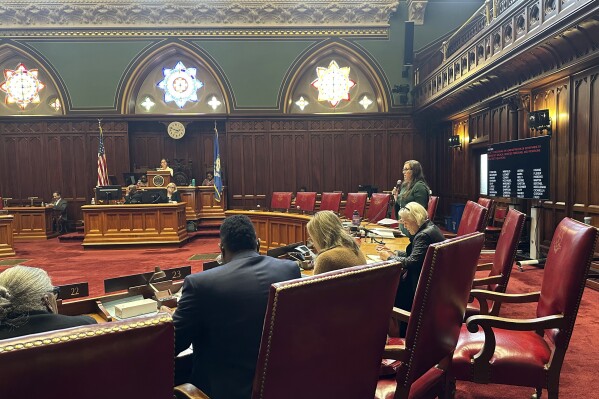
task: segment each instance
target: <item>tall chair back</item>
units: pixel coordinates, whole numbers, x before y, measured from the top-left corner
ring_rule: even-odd
[[[321,197],[321,201],[319,210],[329,210],[339,214],[340,205],[342,194],[341,192],[323,192]]]
[[[438,196],[434,196],[430,195],[429,198],[427,209],[427,213],[428,217],[429,220],[434,221],[435,216],[438,205],[439,198]]]
[[[388,324],[401,270],[398,263],[379,263],[370,265],[352,267],[307,278],[274,284],[271,287],[253,388],[253,399],[280,399],[331,398],[360,399],[373,397],[376,386],[381,359],[385,343]],[[298,376],[304,381],[298,384]]]
[[[157,316],[79,327],[24,336],[0,341],[0,390],[3,398],[59,398],[72,399],[79,398],[94,399],[169,398],[173,398],[174,356],[174,330],[171,317],[162,313]],[[114,385],[114,389],[97,386],[103,381]]]
[[[398,366],[395,380],[381,379],[378,384],[376,398],[414,398],[429,397],[431,392],[444,384],[444,378],[459,336],[479,255],[484,242],[484,235],[480,233],[473,233],[430,245],[425,258],[408,323],[405,341],[405,350]]]
[[[486,219],[487,212],[487,208],[471,201],[467,201],[456,235],[459,236],[475,232],[480,232],[484,230],[485,226],[484,224]]]
[[[316,192],[298,192],[296,196],[295,203],[296,207],[300,210],[310,212],[314,211],[315,204],[316,200]]]
[[[487,278],[480,279],[480,283],[489,282],[486,284],[478,284],[478,280],[474,281],[473,288],[484,288],[490,291],[501,292],[505,292],[512,270],[515,257],[522,232],[525,222],[526,215],[514,209],[510,209],[506,218],[498,240],[490,271]],[[485,301],[484,306],[484,310],[488,309],[488,313],[492,315],[498,315],[501,303],[500,302]],[[468,305],[466,316],[467,317],[480,313],[480,304],[473,303]],[[492,305],[489,309],[488,302]]]
[[[560,372],[573,330],[584,287],[599,233],[598,229],[569,218],[564,218],[556,228],[549,248],[540,292],[532,292],[516,296],[485,291],[471,291],[475,297],[491,297],[495,300],[516,303],[537,302],[536,318],[521,320],[481,315],[470,317],[462,331],[453,359],[452,373],[457,379],[478,382],[535,387],[537,397],[541,397],[542,389],[548,389],[548,398],[558,398]]]
[[[346,204],[343,214],[344,218],[350,219],[352,218],[354,210],[357,210],[361,218],[362,216],[363,218],[367,199],[367,193],[363,192],[357,193],[348,193],[347,197]]]
[[[271,210],[288,210],[291,204],[292,194],[291,192],[273,192],[271,199]]]
[[[382,219],[386,218],[389,205],[391,195],[387,193],[373,193],[371,197],[369,206],[366,217],[370,222],[375,223]]]

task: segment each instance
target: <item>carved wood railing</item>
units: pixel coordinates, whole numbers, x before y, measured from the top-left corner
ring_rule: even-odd
[[[464,25],[442,44],[440,50],[444,57],[432,57],[416,61],[414,97],[416,109],[422,108],[479,74],[491,65],[498,64],[516,50],[520,51],[546,35],[554,27],[567,26],[569,20],[573,21],[595,5],[593,0],[487,0]]]

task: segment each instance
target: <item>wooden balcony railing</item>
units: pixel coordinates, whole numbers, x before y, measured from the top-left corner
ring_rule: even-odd
[[[553,27],[559,24],[567,24],[567,19],[573,19],[587,8],[591,8],[597,0],[487,0],[463,25],[442,44],[439,52],[429,51],[430,57],[416,61],[414,73],[415,86],[413,91],[416,109],[424,107],[473,76],[480,74],[490,66],[503,60],[516,49],[520,52]]]

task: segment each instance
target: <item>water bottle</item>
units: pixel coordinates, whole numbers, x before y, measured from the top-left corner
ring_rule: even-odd
[[[194,177],[192,180],[191,178],[191,186],[194,186],[195,188],[196,184],[195,179]]]
[[[95,205],[95,199],[94,196],[91,200],[91,205]]]
[[[358,227],[360,226],[361,219],[359,214],[357,210],[355,210],[353,211],[352,220],[352,225]]]

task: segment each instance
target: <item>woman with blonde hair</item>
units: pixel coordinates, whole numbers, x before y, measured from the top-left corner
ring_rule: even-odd
[[[409,233],[410,242],[405,251],[400,251],[394,252],[383,246],[376,247],[382,260],[392,260],[401,262],[403,269],[395,300],[395,306],[408,311],[411,311],[412,306],[421,271],[428,248],[431,244],[445,240],[443,235],[439,229],[432,221],[428,220],[427,210],[420,204],[416,202],[411,202],[399,209],[399,219]],[[407,325],[402,323],[400,329],[400,336],[404,336]]]
[[[320,211],[315,214],[307,225],[307,230],[318,253],[315,261],[314,274],[317,274],[348,267],[366,264],[366,258],[353,238],[343,228],[342,223],[338,216],[332,211]]]
[[[180,194],[177,189],[177,187],[175,183],[172,182],[167,185],[167,198],[168,202],[181,202],[181,198]]]

